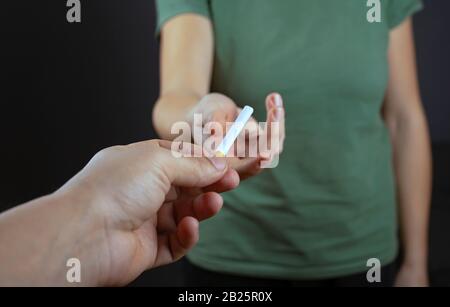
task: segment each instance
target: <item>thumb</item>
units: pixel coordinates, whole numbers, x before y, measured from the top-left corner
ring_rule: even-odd
[[[178,143],[166,141],[158,141],[161,148],[161,155],[162,159],[161,163],[163,171],[171,183],[172,184],[182,187],[192,187],[201,188],[213,184],[222,178],[226,172],[228,167],[225,158],[209,157],[209,155],[202,150],[200,146],[188,143]],[[202,152],[202,157],[194,157],[193,153],[197,152]]]

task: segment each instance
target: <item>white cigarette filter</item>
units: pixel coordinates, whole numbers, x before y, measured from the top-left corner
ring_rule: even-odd
[[[217,148],[216,152],[216,156],[225,157],[243,129],[245,125],[251,117],[254,111],[253,107],[245,106],[237,118],[220,144]]]

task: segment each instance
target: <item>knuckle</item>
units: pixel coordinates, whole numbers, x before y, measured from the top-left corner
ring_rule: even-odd
[[[115,146],[108,147],[100,150],[94,157],[100,158],[114,154],[115,154],[122,151],[124,146],[119,145],[115,145]]]

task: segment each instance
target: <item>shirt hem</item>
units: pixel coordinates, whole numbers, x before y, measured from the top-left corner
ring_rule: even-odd
[[[296,280],[304,280],[336,278],[361,273],[367,271],[369,267],[365,271],[366,263],[359,261],[349,264],[333,264],[320,266],[300,267],[286,266],[285,268],[278,266],[272,266],[265,263],[245,262],[234,260],[230,261],[216,260],[204,255],[200,255],[197,251],[196,255],[190,254],[187,256],[188,260],[197,266],[210,271],[228,274],[237,275],[260,278],[264,278]],[[397,250],[389,250],[378,256],[382,266],[390,265],[395,259],[397,255]]]

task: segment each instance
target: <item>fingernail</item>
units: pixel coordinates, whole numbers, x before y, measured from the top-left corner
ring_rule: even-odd
[[[283,107],[283,103],[281,95],[277,94],[276,94],[274,98],[275,105],[277,108],[281,108]]]
[[[226,159],[222,158],[214,157],[210,157],[212,158],[208,158],[211,163],[213,164],[216,169],[220,171],[224,170],[227,164],[226,161]]]

